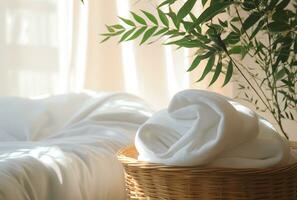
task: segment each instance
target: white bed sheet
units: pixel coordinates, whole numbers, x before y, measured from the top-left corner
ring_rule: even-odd
[[[113,94],[102,93],[95,95],[75,94],[53,97],[41,100],[32,100],[9,97],[0,97],[0,200],[108,200],[125,199],[123,171],[121,165],[116,159],[115,154],[120,148],[133,142],[137,128],[148,119],[152,112],[150,108],[140,99],[131,95],[120,93]]]

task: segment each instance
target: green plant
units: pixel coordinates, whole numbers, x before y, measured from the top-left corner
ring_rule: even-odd
[[[121,22],[114,25],[107,25],[107,32],[103,34],[104,38],[103,42],[114,36],[120,36],[120,42],[134,40],[141,37],[140,44],[149,44],[161,38],[165,38],[163,45],[175,45],[179,48],[188,48],[196,50],[195,56],[191,65],[188,70],[189,72],[201,66],[201,60],[207,60],[203,72],[198,81],[203,80],[207,76],[212,74],[211,85],[217,81],[219,76],[225,76],[223,86],[230,82],[232,75],[236,73],[244,79],[238,85],[244,99],[254,104],[260,112],[269,112],[284,135],[289,138],[283,127],[283,119],[295,120],[294,116],[297,114],[297,100],[296,96],[297,74],[297,62],[296,58],[297,48],[297,15],[296,11],[297,5],[297,0],[200,0],[188,0],[184,2],[173,0],[163,0],[156,8],[156,14],[141,10],[139,13],[131,12],[132,19],[127,19],[120,17]],[[205,10],[198,15],[192,10],[197,2],[202,3]],[[247,66],[244,62],[245,58],[253,61],[253,66]],[[178,5],[182,5],[176,11],[172,8]]]

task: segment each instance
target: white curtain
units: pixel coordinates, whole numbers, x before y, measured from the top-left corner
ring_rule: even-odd
[[[138,11],[141,9],[154,12],[157,5],[157,1],[145,0],[111,0],[107,1],[103,0],[86,0],[85,6],[88,11],[88,32],[87,51],[85,77],[85,87],[94,90],[112,90],[116,91],[121,90],[127,91],[143,97],[158,108],[167,105],[169,99],[178,91],[188,88],[202,88],[206,90],[209,80],[202,83],[195,83],[201,70],[198,70],[192,73],[186,73],[187,67],[189,67],[194,53],[187,50],[176,50],[175,47],[161,45],[162,41],[150,45],[138,46],[139,41],[132,41],[118,44],[118,40],[114,39],[102,44],[98,42],[103,38],[99,35],[106,30],[105,24],[113,24],[118,22],[117,16],[130,17],[129,10]],[[232,86],[221,88],[219,84],[209,89],[232,96]],[[201,8],[198,4],[196,10],[200,13]]]
[[[153,11],[157,2],[145,0],[86,0],[84,5],[78,0],[0,0],[0,20],[1,24],[0,31],[0,95],[32,97],[48,94],[56,94],[70,92],[78,92],[83,89],[89,89],[99,91],[126,91],[141,96],[157,108],[165,106],[172,95],[183,89],[190,88],[207,88],[208,81],[201,83],[196,83],[200,69],[190,74],[185,71],[190,64],[193,53],[187,50],[177,50],[173,47],[167,46],[161,46],[161,41],[148,46],[139,46],[137,40],[121,44],[114,39],[103,44],[99,44],[101,39],[100,34],[105,31],[105,24],[113,24],[118,22],[117,15],[129,17],[129,10],[137,10],[141,9]],[[232,96],[232,86],[222,89],[219,84],[209,89]],[[199,5],[196,10],[199,12]]]
[[[58,17],[57,6],[54,1],[47,0],[42,2],[33,0],[25,1],[10,0],[0,2],[0,19],[1,23],[0,36],[0,48],[1,52],[0,67],[0,76],[1,83],[0,85],[1,95],[10,95],[31,96],[47,92],[54,93],[58,84],[59,64],[59,47],[58,26],[56,22]],[[53,84],[48,84],[50,82]]]

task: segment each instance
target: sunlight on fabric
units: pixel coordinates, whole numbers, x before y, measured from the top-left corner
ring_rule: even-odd
[[[137,72],[136,68],[135,57],[133,49],[133,42],[126,42],[121,44],[122,54],[124,72],[125,90],[132,93],[138,93],[138,87]],[[118,0],[117,1],[117,11],[119,16],[123,16],[124,17],[129,18],[129,10],[130,10],[128,1]]]
[[[114,107],[115,104],[118,105],[117,108],[120,109],[128,111],[131,111],[143,114],[144,115],[150,117],[151,115],[151,110],[146,110],[142,109],[143,105],[143,102],[132,102],[124,100],[115,100],[115,101],[108,103],[110,102],[104,103],[106,104],[102,106],[102,109],[107,109],[111,107]]]
[[[245,115],[253,117],[254,116],[254,112],[245,106],[238,102],[231,99],[229,99],[228,102],[233,105],[236,110],[242,112],[240,113],[244,113]],[[275,131],[276,131],[275,127],[268,121],[265,118],[259,117],[259,121],[263,123],[262,124],[266,126]]]
[[[59,180],[60,184],[63,184],[63,180],[61,171],[60,166],[60,165],[65,166],[65,158],[64,154],[59,148],[51,147],[39,147],[37,148],[32,150],[29,154],[31,156],[35,158],[41,162],[46,166],[47,166],[53,170]]]
[[[45,166],[48,167],[54,171],[61,185],[62,183],[63,185],[63,179],[60,167],[66,165],[65,162],[65,158],[64,154],[59,148],[53,147],[37,147],[33,149],[20,149],[10,153],[0,154],[0,162],[4,162],[4,161],[23,158],[23,159],[28,158],[28,159],[33,158],[40,162],[41,163]]]

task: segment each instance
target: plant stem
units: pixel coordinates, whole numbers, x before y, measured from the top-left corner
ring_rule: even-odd
[[[271,86],[272,95],[273,95],[275,100],[275,104],[273,104],[277,111],[277,117],[274,113],[275,118],[277,118],[277,120],[276,120],[282,132],[287,139],[289,139],[289,138],[286,132],[284,131],[282,123],[282,119],[280,107],[278,99],[278,93],[276,85],[276,81],[275,74],[272,72],[271,72],[273,80],[273,86]],[[273,69],[273,64],[272,49],[272,38],[269,31],[267,33],[269,45],[268,46],[269,50],[269,54],[270,58],[269,61],[271,69],[272,71]],[[268,19],[268,16],[266,16],[266,25],[267,27],[269,23]]]
[[[243,24],[243,22],[238,10],[237,7],[235,7],[236,13],[238,17],[241,24],[242,26]],[[246,30],[244,30],[244,32],[248,39],[251,40],[251,39]]]
[[[289,139],[288,135],[286,133],[283,128],[282,123],[279,123],[282,121],[279,121],[273,113],[272,111],[269,103],[267,104],[257,90],[249,80],[244,74],[241,70],[240,68],[234,60],[227,51],[226,53],[229,58],[241,75],[250,86],[260,99],[261,101],[270,112],[279,126],[282,132],[287,139]]]
[[[268,77],[270,76],[266,73],[268,84],[271,90],[273,98],[276,102],[272,105],[277,109],[277,115],[270,104],[266,95],[256,80],[250,75],[254,80],[254,81],[261,92],[266,101],[265,102],[263,98],[262,97],[254,87],[250,81],[245,77],[243,72],[242,72],[234,61],[232,57],[226,52],[228,56],[236,67],[239,72],[244,78],[247,82],[252,88],[262,102],[270,112],[273,117],[279,126],[279,127],[283,134],[288,140],[289,138],[286,132],[284,131],[282,123],[281,112],[279,105],[278,98],[278,92],[276,86],[276,80],[274,74],[275,73],[272,73],[273,81],[273,87]],[[273,61],[272,56],[271,41],[271,37],[268,31],[269,42],[269,46],[267,48],[270,57],[269,62],[271,66],[271,70]],[[242,26],[243,22],[241,17],[237,8],[235,6],[235,10],[241,24]],[[249,35],[245,29],[244,33],[251,42],[251,39]],[[268,19],[267,17],[266,23],[268,24]],[[244,69],[249,72],[245,67]],[[265,72],[268,70],[264,70]]]
[[[256,80],[254,80],[254,81],[259,89],[266,100],[269,107],[268,109],[271,111],[272,109],[270,105],[267,97],[266,96],[266,95]],[[243,21],[241,17],[237,8],[236,6],[235,8],[237,16],[238,17],[241,24],[242,27],[243,25]],[[246,29],[244,32],[248,39],[251,41],[251,39],[249,35],[246,31]],[[249,74],[249,69],[248,71],[244,66],[244,68]],[[249,54],[251,57],[253,56]],[[254,79],[252,75],[251,77]],[[263,69],[261,66],[260,67]],[[261,98],[259,95],[258,96]]]
[[[269,107],[262,97],[259,93],[255,88],[253,85],[244,74],[241,70],[240,68],[234,60],[226,50],[226,53],[229,58],[234,65],[241,75],[250,86],[253,90],[258,96],[267,109],[269,109]]]

